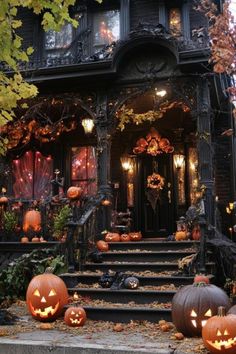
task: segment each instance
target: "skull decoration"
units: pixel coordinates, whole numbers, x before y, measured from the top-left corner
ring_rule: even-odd
[[[188,285],[183,287],[179,290],[177,292],[173,298],[172,303],[172,319],[178,331],[182,332],[185,336],[200,336],[203,328],[209,318],[215,315],[219,306],[223,306],[229,309],[230,307],[230,301],[226,293],[221,289],[214,285],[203,283],[195,283],[192,285]]]
[[[57,276],[53,274],[47,273],[43,273],[45,274],[38,275],[33,278],[29,284],[26,295],[26,300],[28,308],[32,316],[36,319],[42,321],[49,321],[53,320],[58,317],[61,312],[63,308],[68,302],[68,294],[66,286],[64,282]]]
[[[66,311],[64,316],[64,320],[67,325],[72,327],[76,327],[83,326],[87,318],[85,310],[81,307],[77,306],[79,307],[69,307]]]
[[[205,326],[202,331],[202,336],[205,347],[212,353],[232,354],[236,354],[236,316],[232,314],[225,316],[225,307],[218,307],[218,315],[213,317],[208,320]]]
[[[132,277],[127,277],[124,281],[124,287],[127,289],[131,289],[133,290],[138,288],[139,286],[139,282],[138,278],[131,276]]]

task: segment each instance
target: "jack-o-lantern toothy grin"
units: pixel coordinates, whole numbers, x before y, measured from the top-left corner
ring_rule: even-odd
[[[45,308],[34,308],[30,301],[29,307],[30,305],[31,312],[33,316],[38,316],[42,318],[48,318],[49,315],[52,316],[56,313],[59,307],[59,302],[53,307],[54,306],[50,306]]]
[[[225,348],[226,349],[228,349],[236,346],[236,337],[232,338],[231,338],[223,340],[224,339],[218,340],[213,341],[215,342],[208,340],[207,339],[207,343],[211,346],[220,351]]]

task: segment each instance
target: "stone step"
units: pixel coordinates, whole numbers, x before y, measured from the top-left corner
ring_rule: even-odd
[[[157,286],[167,284],[172,284],[176,286],[187,285],[192,283],[194,277],[190,276],[142,276],[134,273],[130,273],[135,276],[139,279],[140,285],[141,286],[152,286],[150,285]],[[72,288],[76,287],[78,283],[82,283],[91,285],[98,282],[103,273],[99,274],[88,274],[64,273],[66,274],[61,274],[60,276],[64,281],[66,284],[68,288]]]
[[[159,251],[151,251],[141,250],[136,252],[127,250],[128,251],[118,252],[120,251],[104,252],[102,253],[102,257],[105,262],[119,261],[124,262],[122,261],[139,262],[151,262],[174,261],[178,261],[177,260],[196,253],[196,250],[188,251],[177,250]]]
[[[134,242],[109,242],[110,251],[111,250],[118,250],[135,249],[139,249],[156,251],[171,250],[182,250],[195,247],[197,249],[199,248],[200,242],[198,241],[186,240],[188,241],[174,241],[158,240],[154,241],[152,240],[148,241],[144,240],[146,241],[140,240],[142,241]]]
[[[69,288],[68,290],[70,294],[74,294],[76,292],[79,296],[88,297],[93,300],[103,300],[109,302],[118,303],[116,302],[122,303],[126,303],[134,301],[137,304],[146,304],[155,302],[164,303],[168,303],[172,301],[172,299],[176,292],[176,290],[161,291],[149,290],[129,290],[125,289],[115,290],[99,288],[98,289],[88,288]]]

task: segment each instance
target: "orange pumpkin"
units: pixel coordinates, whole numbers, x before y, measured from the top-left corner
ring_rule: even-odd
[[[64,320],[67,325],[73,327],[78,327],[82,326],[85,322],[87,318],[86,313],[83,307],[77,306],[79,307],[69,307],[66,311],[64,316]]]
[[[28,237],[25,236],[21,238],[21,243],[28,243],[29,241]]]
[[[100,241],[97,241],[96,245],[98,250],[102,252],[107,252],[109,250],[109,246],[107,242],[102,240],[98,240]]]
[[[39,232],[41,229],[41,213],[38,211],[34,210],[30,210],[25,213],[25,214],[23,222],[23,231],[26,232],[30,231]]]
[[[40,242],[40,238],[36,237],[33,237],[31,241],[31,242],[35,243],[36,242]]]
[[[120,242],[120,234],[118,233],[114,233],[110,232],[106,234],[105,237],[105,241],[108,242]]]
[[[5,196],[1,196],[0,199],[0,204],[7,204],[8,202],[8,198]]]
[[[132,241],[140,241],[142,239],[142,235],[140,231],[139,232],[135,232],[129,233],[130,239]]]
[[[186,240],[188,237],[188,235],[186,231],[177,231],[175,234],[175,240],[178,241]]]
[[[70,200],[75,200],[79,199],[82,194],[82,188],[77,186],[72,186],[68,188],[67,193],[67,198],[72,199]]]
[[[130,235],[128,234],[121,234],[120,239],[121,242],[129,242],[130,240]]]
[[[67,288],[65,284],[62,279],[55,275],[50,273],[44,273],[34,277],[29,284],[26,295],[26,301],[29,311],[34,318],[41,321],[49,321],[53,320],[59,316],[62,311],[64,307],[68,302],[68,295]]]
[[[198,241],[196,240],[200,240],[201,235],[200,228],[198,225],[197,226],[193,226],[195,227],[193,228],[191,236],[192,236],[192,239]]]

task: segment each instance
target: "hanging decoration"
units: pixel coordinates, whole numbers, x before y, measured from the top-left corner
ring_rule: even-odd
[[[146,139],[144,138],[140,138],[136,143],[136,147],[132,151],[136,154],[140,154],[144,153],[148,154],[152,156],[156,156],[163,153],[173,153],[174,149],[174,148],[170,143],[170,141],[166,138],[162,138],[160,134],[156,131],[156,129],[152,127],[146,137]]]
[[[116,112],[116,116],[119,122],[118,127],[121,131],[124,130],[126,124],[131,123],[138,125],[146,121],[153,122],[163,117],[166,112],[171,109],[176,108],[180,108],[185,112],[189,112],[190,108],[182,101],[166,101],[159,105],[158,110],[149,110],[148,112],[142,113],[135,113],[133,109],[129,108],[125,105],[124,105]]]
[[[155,172],[152,173],[152,174],[147,177],[147,189],[146,194],[148,201],[149,201],[154,212],[156,211],[156,204],[157,202],[160,198],[160,192],[163,188],[165,179],[159,174]]]

